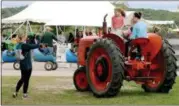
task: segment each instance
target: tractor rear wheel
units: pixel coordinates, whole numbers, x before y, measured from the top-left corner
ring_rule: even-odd
[[[153,82],[145,84],[142,85],[142,89],[143,88],[145,92],[154,92],[167,93],[171,90],[173,85],[175,82],[175,81],[177,74],[176,75],[177,67],[176,62],[177,60],[174,54],[175,54],[174,50],[173,50],[171,45],[169,44],[167,40],[164,39],[163,42],[162,48],[160,52],[156,57],[155,60],[154,58],[155,63],[160,64],[160,68],[157,70],[155,70],[151,71],[151,75],[156,76],[154,77],[159,77]]]
[[[91,47],[88,53],[86,66],[87,72],[86,70],[88,82],[93,93],[95,97],[103,97],[116,96],[118,93],[123,83],[124,75],[124,58],[121,51],[120,50],[114,43],[112,40],[106,38],[102,39],[97,39]]]
[[[85,67],[81,67],[77,69],[74,74],[73,79],[74,84],[76,89],[79,91],[83,92],[84,91],[88,91],[89,89],[89,85],[87,81],[86,74],[86,68]]]

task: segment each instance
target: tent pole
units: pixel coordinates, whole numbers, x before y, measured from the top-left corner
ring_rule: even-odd
[[[58,26],[56,24],[56,34],[58,37]]]
[[[32,28],[29,21],[28,20],[29,29],[30,27],[30,32],[32,32]]]
[[[179,29],[176,23],[175,24],[176,28]]]
[[[11,36],[17,32],[25,23],[27,21],[24,21],[15,31],[11,34],[12,35],[8,37],[8,39],[12,37]]]
[[[61,27],[60,28],[59,26],[60,31],[64,32],[63,31]]]
[[[44,27],[43,32],[45,32],[45,29],[46,25],[42,26]]]
[[[59,26],[60,31],[63,33],[63,31],[61,27]],[[62,35],[63,35],[63,34],[62,33]]]
[[[39,31],[41,32],[43,28],[43,26],[41,24],[40,27]]]
[[[86,32],[85,34],[86,30],[86,27],[84,26],[83,34],[85,38],[86,36]]]
[[[28,35],[28,21],[26,21],[26,35]]]
[[[75,26],[75,36],[76,38],[76,34],[77,26]]]

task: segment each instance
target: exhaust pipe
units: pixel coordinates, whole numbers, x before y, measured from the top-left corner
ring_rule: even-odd
[[[104,17],[103,24],[103,33],[104,35],[107,34],[107,25],[106,18],[108,15],[107,13]]]

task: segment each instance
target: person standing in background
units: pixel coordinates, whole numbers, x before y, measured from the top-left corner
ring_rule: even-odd
[[[14,44],[18,43],[17,42],[17,34],[13,34],[11,38],[11,42]]]
[[[68,43],[74,43],[74,35],[70,32],[69,34]]]
[[[100,38],[101,36],[102,38],[103,32],[102,28],[98,28],[98,33],[97,34]]]
[[[54,54],[55,55],[53,48],[53,40],[58,41],[57,37],[52,33],[52,30],[49,26],[48,28],[47,26],[46,31],[43,35],[41,39],[41,43],[47,44],[48,46],[48,48],[50,52],[50,54]]]
[[[35,44],[36,44],[35,39],[35,34],[33,32],[29,32],[28,34],[26,43]]]

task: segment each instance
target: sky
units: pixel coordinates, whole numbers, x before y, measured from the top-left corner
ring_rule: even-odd
[[[178,5],[179,7],[179,1],[129,1],[127,2],[129,6],[129,7],[134,8],[146,8],[155,9],[170,10],[176,10],[177,8]],[[15,7],[27,5],[31,4],[33,1],[2,1],[2,5],[3,9],[5,7]]]

